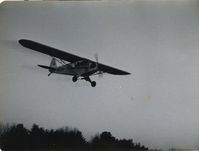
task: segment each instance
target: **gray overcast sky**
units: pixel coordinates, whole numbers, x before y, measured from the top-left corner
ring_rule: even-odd
[[[188,148],[199,148],[199,142],[199,109],[199,37],[199,9],[198,1],[134,1],[112,2],[52,2],[5,2],[0,5],[0,72],[0,122],[23,123],[29,128],[34,122],[45,128],[58,128],[64,126],[77,127],[87,137],[106,130],[111,132],[116,138],[133,138],[135,142],[139,142],[150,147],[167,148],[171,147]],[[131,72],[131,76],[116,76],[105,74],[103,78],[93,77],[92,79],[97,81],[97,85],[94,89],[85,81],[73,83],[70,76],[57,75],[47,76],[48,71],[38,68],[37,64],[49,65],[51,57],[24,48],[16,42],[22,38],[33,40],[78,55],[92,59],[94,54],[98,53],[100,62]]]

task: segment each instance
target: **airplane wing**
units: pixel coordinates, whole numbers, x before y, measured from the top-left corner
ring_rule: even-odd
[[[43,53],[47,55],[61,59],[72,63],[73,62],[79,61],[82,60],[86,60],[90,62],[94,62],[94,61],[81,57],[71,54],[67,52],[62,51],[58,49],[50,47],[40,43],[25,39],[20,39],[19,42],[21,45],[25,47],[33,50],[36,51]],[[99,62],[98,66],[101,72],[102,71],[110,74],[119,75],[126,75],[131,74],[125,71],[108,66],[100,63]]]
[[[81,57],[59,50],[55,48],[50,47],[43,44],[40,44],[40,43],[25,39],[21,39],[20,41],[19,39],[19,43],[23,46],[25,47],[33,50],[36,51],[43,53],[47,55],[55,57],[69,62],[74,62],[86,59]]]
[[[119,75],[129,75],[130,73],[119,69],[108,66],[103,64],[99,63],[98,68],[101,69],[99,70],[110,74]]]

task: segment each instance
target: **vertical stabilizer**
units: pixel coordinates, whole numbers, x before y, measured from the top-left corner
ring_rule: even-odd
[[[54,58],[53,57],[50,63],[50,67],[55,68],[57,68],[56,59]]]

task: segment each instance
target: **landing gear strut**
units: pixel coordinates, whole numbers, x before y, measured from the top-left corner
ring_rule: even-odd
[[[89,82],[90,82],[92,87],[95,87],[96,86],[96,82],[95,81],[91,81],[90,77],[85,77],[84,79]]]
[[[73,76],[72,81],[75,82],[77,81],[77,76]]]
[[[84,80],[83,79],[89,82],[90,82],[91,86],[94,87],[96,86],[96,82],[95,81],[91,81],[90,77],[84,77],[80,78],[80,80]],[[73,76],[72,81],[75,82],[79,79],[78,78],[75,74],[75,76]]]

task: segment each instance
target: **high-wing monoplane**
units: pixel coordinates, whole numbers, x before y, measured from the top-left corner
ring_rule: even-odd
[[[100,75],[104,73],[107,73],[115,75],[127,75],[131,74],[127,72],[122,70],[105,65],[98,62],[98,57],[96,54],[96,61],[93,61],[89,59],[82,57],[80,57],[76,55],[53,48],[46,45],[35,42],[31,40],[24,39],[20,39],[19,42],[21,45],[27,48],[43,53],[52,57],[52,59],[50,63],[50,66],[42,65],[38,65],[38,66],[49,70],[49,72],[48,76],[49,76],[53,73],[60,74],[69,75],[73,76],[71,81],[75,82],[78,80],[85,80],[91,83],[91,86],[94,87],[96,86],[96,82],[91,80],[90,76],[96,75]],[[58,62],[60,65],[59,67],[57,64]]]

